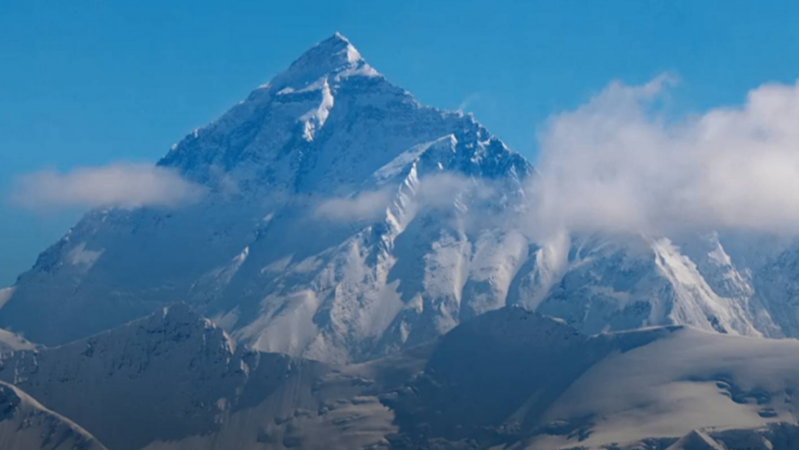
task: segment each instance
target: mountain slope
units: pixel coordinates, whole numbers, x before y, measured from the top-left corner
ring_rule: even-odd
[[[662,450],[697,428],[717,442],[746,442],[764,437],[778,450],[789,450],[798,429],[794,393],[799,387],[799,342],[728,336],[675,326],[585,337],[563,322],[514,307],[492,311],[461,324],[435,342],[362,364],[340,366],[236,347],[221,329],[180,305],[101,334],[60,347],[4,354],[0,368],[0,378],[36,395],[45,406],[73,418],[112,450],[194,450],[312,448],[492,448],[522,449],[613,448],[613,443],[650,442],[641,448]]]
[[[358,448],[384,441],[384,436],[394,432],[393,415],[369,390],[382,383],[368,368],[334,368],[321,363],[237,348],[224,331],[191,311],[184,305],[178,305],[106,332],[60,347],[11,353],[0,356],[0,378],[33,393],[49,408],[74,418],[114,450],[153,449],[251,449],[295,447],[312,448]],[[405,368],[393,363],[387,366],[388,378],[406,379],[415,369],[417,357],[411,355],[403,359]]]
[[[106,450],[103,446],[87,432],[69,420],[43,407],[35,400],[17,388],[6,383],[0,382],[0,450]]]
[[[799,419],[793,394],[799,386],[799,373],[794,362],[799,361],[799,342],[730,336],[679,327],[656,328],[586,337],[563,323],[516,308],[506,308],[486,314],[454,329],[436,346],[423,372],[383,399],[395,412],[400,431],[391,439],[396,448],[428,448],[435,441],[440,448],[491,448],[496,446],[514,449],[615,448],[612,443],[632,443],[647,439],[668,443],[651,449],[663,449],[695,428],[751,430],[782,422],[795,429]],[[792,448],[787,443],[774,448]]]

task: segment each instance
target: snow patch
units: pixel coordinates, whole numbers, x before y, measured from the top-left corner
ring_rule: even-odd
[[[322,100],[319,106],[300,117],[300,121],[304,123],[304,131],[303,136],[308,142],[313,141],[314,135],[323,126],[327,119],[330,110],[334,104],[334,98],[331,93],[330,86],[325,78],[321,91],[322,93]]]
[[[70,263],[75,266],[80,266],[78,265],[86,266],[85,269],[91,268],[104,252],[104,249],[96,250],[87,250],[86,248],[87,242],[82,242],[69,251],[68,258]]]
[[[16,288],[14,287],[9,287],[1,289],[0,290],[0,309],[10,300]]]
[[[675,292],[676,298],[670,316],[676,323],[692,325],[708,330],[753,336],[762,336],[759,330],[755,329],[747,317],[746,312],[739,303],[732,299],[720,297],[713,291],[699,272],[696,265],[686,256],[682,255],[677,247],[667,238],[662,238],[652,242],[652,247],[655,252],[655,260],[658,268],[665,277],[670,280]]]

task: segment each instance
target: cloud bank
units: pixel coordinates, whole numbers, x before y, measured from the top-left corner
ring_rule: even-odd
[[[455,174],[439,173],[422,178],[414,188],[413,198],[409,200],[405,207],[412,208],[413,213],[441,208],[449,208],[458,200],[469,203],[484,201],[488,199],[496,192],[496,188],[485,180],[471,178]],[[384,188],[363,191],[351,196],[328,198],[319,202],[314,209],[314,217],[318,219],[325,219],[340,222],[357,222],[365,220],[378,220],[386,217],[387,210],[395,200],[397,193],[396,189]]]
[[[548,231],[665,233],[682,230],[735,228],[781,233],[799,232],[799,85],[766,84],[749,92],[741,106],[714,108],[702,114],[675,121],[667,119],[661,107],[674,79],[663,75],[643,86],[628,86],[615,82],[576,110],[551,117],[539,136],[541,151],[538,165],[541,175],[533,187],[533,227]]]
[[[31,209],[44,210],[76,207],[80,208],[113,207],[132,208],[146,206],[179,206],[197,201],[204,193],[203,188],[180,177],[180,175],[168,169],[147,164],[130,164],[118,163],[107,166],[77,168],[65,173],[47,170],[24,175],[16,179],[12,189],[11,200],[17,205]]]

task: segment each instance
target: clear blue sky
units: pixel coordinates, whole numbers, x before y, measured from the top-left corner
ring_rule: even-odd
[[[80,217],[77,211],[43,215],[19,209],[6,200],[14,176],[44,168],[67,170],[76,166],[105,164],[114,161],[155,161],[188,131],[210,121],[291,62],[308,47],[338,30],[350,39],[372,66],[427,104],[454,109],[462,105],[514,149],[535,159],[535,131],[550,114],[579,105],[613,79],[638,84],[668,70],[682,79],[673,101],[682,111],[699,111],[713,105],[740,103],[747,90],[767,81],[791,82],[799,76],[799,1],[560,0],[540,1],[414,0],[385,1],[305,0],[217,2],[194,0],[115,2],[95,0],[70,1],[0,0],[0,285],[10,285],[18,274],[30,266],[38,253],[62,235]]]

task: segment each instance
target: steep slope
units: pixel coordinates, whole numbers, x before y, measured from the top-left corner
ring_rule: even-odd
[[[782,422],[796,428],[798,418],[794,394],[799,386],[799,342],[790,339],[781,341],[724,335],[679,327],[656,328],[586,337],[563,323],[514,307],[488,313],[454,329],[436,346],[423,372],[383,399],[395,412],[400,431],[390,438],[396,448],[489,448],[497,446],[515,449],[616,448],[612,445],[648,440],[662,444],[639,448],[663,449],[696,428],[751,430]],[[793,448],[785,443],[774,448]]]
[[[69,420],[45,408],[32,398],[17,388],[6,383],[0,382],[0,450],[106,450],[103,446],[87,432]]]
[[[562,318],[585,333],[625,330],[649,326],[682,325],[729,334],[775,337],[794,336],[789,325],[794,320],[791,315],[787,320],[778,306],[771,304],[769,290],[762,286],[762,266],[779,254],[774,249],[765,255],[756,236],[731,239],[732,248],[742,240],[750,240],[752,247],[736,253],[734,259],[727,253],[718,232],[702,235],[677,236],[674,240],[664,237],[608,236],[573,236],[567,244],[549,245],[545,265],[535,264],[520,274],[509,301],[543,313]],[[550,287],[543,295],[540,291],[541,272],[549,267],[555,267],[546,275]],[[773,302],[789,308],[784,295]]]
[[[99,434],[99,438],[112,448],[137,448],[153,436],[169,436],[192,432],[201,433],[213,429],[219,407],[215,400],[235,390],[244,376],[242,362],[235,357],[233,344],[222,331],[193,314],[183,305],[111,331],[58,348],[7,354],[0,361],[0,378],[25,390],[42,401],[46,406],[79,422],[85,427]],[[181,373],[180,380],[172,379],[167,375],[175,370]]]
[[[33,393],[47,406],[80,422],[113,450],[154,449],[254,449],[295,447],[308,448],[357,448],[385,441],[385,436],[396,431],[391,413],[369,390],[381,391],[380,365],[353,369],[335,369],[321,363],[237,348],[224,331],[191,311],[184,305],[179,305],[106,332],[60,347],[11,353],[0,356],[0,378]],[[418,368],[420,357],[410,355],[386,363],[387,378],[405,379]]]

